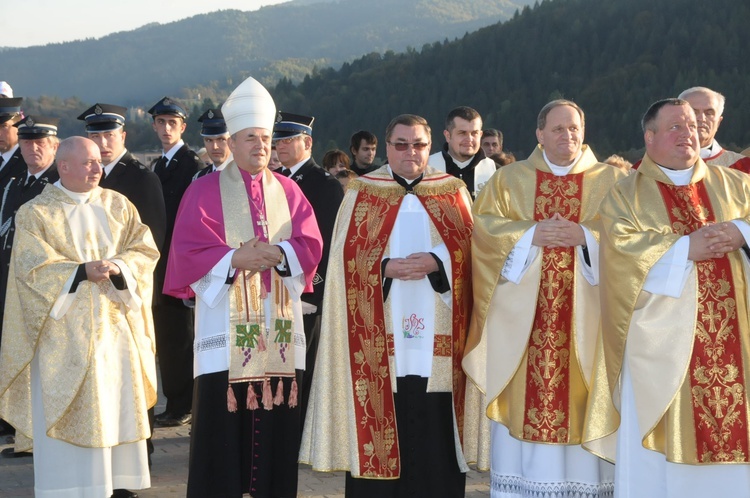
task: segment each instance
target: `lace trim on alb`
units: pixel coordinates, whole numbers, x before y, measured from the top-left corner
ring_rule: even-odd
[[[211,336],[200,339],[195,341],[194,350],[196,354],[208,351],[217,349],[226,348],[228,343],[229,335],[225,333],[225,334]]]
[[[493,472],[491,478],[491,488],[493,492],[508,493],[527,498],[610,498],[614,496],[614,482],[609,482],[595,484],[575,482],[563,482],[549,483],[529,481],[519,476],[500,475]]]

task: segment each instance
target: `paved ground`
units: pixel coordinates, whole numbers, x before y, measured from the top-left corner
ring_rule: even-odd
[[[186,490],[189,443],[189,426],[178,428],[157,428],[154,437],[155,452],[152,456],[152,467],[151,474],[152,488],[137,492],[141,498],[153,498],[185,496]],[[0,498],[33,497],[33,458],[8,458],[0,457]],[[344,498],[344,473],[327,473],[313,472],[308,465],[300,465],[298,496],[312,498]],[[471,471],[467,477],[466,498],[489,497],[489,474]],[[165,401],[161,395],[155,413],[164,411]],[[3,437],[0,441],[0,450],[10,446]]]

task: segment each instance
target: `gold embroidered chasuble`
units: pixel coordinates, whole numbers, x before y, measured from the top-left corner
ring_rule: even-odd
[[[642,289],[650,269],[681,237],[705,223],[735,220],[750,221],[750,187],[743,173],[697,161],[689,186],[676,187],[647,155],[638,172],[617,185],[602,205],[602,219],[606,235],[601,245],[602,283],[602,332],[597,345],[597,355],[587,416],[583,447],[614,462],[620,416],[616,406],[619,402],[619,385],[627,338],[629,362],[643,446],[663,453],[670,462],[691,464],[748,462],[747,446],[750,424],[747,405],[747,377],[750,365],[747,282],[748,264],[739,250],[717,260],[708,260],[695,265],[679,298],[652,294]]]
[[[40,195],[19,209],[16,218],[16,232],[8,282],[3,340],[0,350],[0,415],[17,428],[16,451],[30,449],[32,433],[30,363],[35,354],[39,360],[47,436],[83,447],[106,447],[146,439],[150,434],[147,409],[156,403],[155,347],[151,309],[153,271],[159,254],[148,227],[142,223],[133,205],[123,196],[111,190],[98,188],[92,191],[88,202],[107,225],[88,225],[84,234],[71,229],[66,213],[77,208],[75,202],[58,187],[49,184]],[[66,311],[55,315],[53,308],[82,261],[81,250],[88,260],[108,259],[118,262],[128,290],[117,291],[111,281],[95,283],[85,280],[79,283]],[[120,403],[135,416],[132,423],[120,424],[102,416],[107,410],[102,401],[119,382],[132,384],[132,393],[124,388]],[[114,343],[126,344],[127,356],[119,352],[116,359],[126,371],[116,371],[101,350]]]
[[[382,259],[388,256],[388,239],[405,192],[384,167],[350,183],[339,213],[334,231],[321,328],[321,339],[299,460],[320,471],[349,470],[355,477],[394,479],[400,476],[400,458],[393,400],[396,382],[389,299],[383,302],[380,266]],[[451,274],[452,307],[448,308],[437,293],[429,297],[435,300],[435,324],[432,369],[427,388],[428,392],[453,392],[456,451],[459,462],[463,462],[461,442],[465,380],[460,364],[469,316],[471,293],[469,257],[471,224],[471,199],[462,181],[428,167],[423,180],[413,189],[430,217],[430,236],[433,247],[445,243],[451,255]]]
[[[577,250],[540,250],[517,285],[504,279],[501,274],[514,246],[538,220],[547,218],[558,212],[565,218],[583,225],[598,239],[599,235],[598,205],[610,188],[623,174],[611,166],[598,162],[589,148],[584,146],[581,157],[566,176],[555,177],[544,160],[542,149],[539,145],[528,159],[500,169],[478,196],[473,208],[475,223],[472,241],[474,305],[464,366],[468,376],[486,393],[486,413],[489,418],[507,426],[512,436],[520,440],[558,444],[580,444],[585,407],[599,321],[598,290],[584,278]]]

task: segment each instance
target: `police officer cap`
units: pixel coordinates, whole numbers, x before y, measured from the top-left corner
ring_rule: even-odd
[[[284,112],[279,112],[274,128],[273,138],[274,140],[298,136],[299,135],[312,135],[312,125],[315,117],[300,115]]]
[[[154,117],[161,115],[173,115],[182,118],[184,121],[187,117],[187,113],[181,105],[175,100],[170,97],[165,97],[152,106],[147,112]]]
[[[8,121],[16,117],[22,116],[21,110],[21,106],[22,98],[0,98],[0,124]]]
[[[125,107],[108,104],[98,103],[85,111],[76,118],[86,122],[86,132],[90,133],[110,131],[118,129],[123,127],[125,123],[125,115],[127,110]]]
[[[18,128],[18,139],[38,139],[57,135],[59,119],[44,116],[34,115],[30,115],[13,125]]]
[[[228,133],[227,126],[222,113],[221,109],[207,109],[197,120],[202,123],[201,136],[206,137],[222,136]]]

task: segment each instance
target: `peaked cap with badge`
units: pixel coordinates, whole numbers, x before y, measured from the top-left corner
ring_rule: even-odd
[[[77,117],[78,120],[85,121],[87,133],[95,133],[115,130],[123,127],[125,123],[125,116],[127,108],[111,104],[97,103]]]

